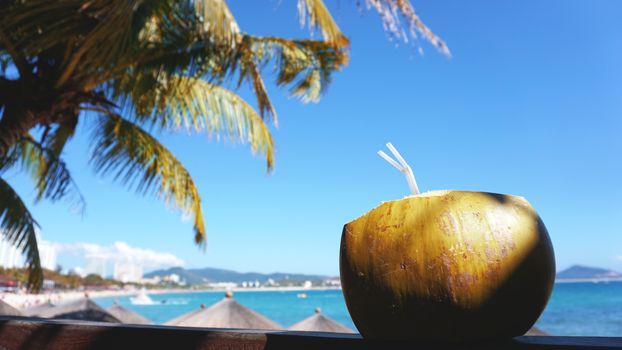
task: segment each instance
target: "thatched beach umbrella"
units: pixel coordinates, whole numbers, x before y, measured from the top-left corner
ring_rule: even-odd
[[[527,336],[548,336],[552,335],[536,327],[532,327],[532,328],[528,330],[525,334]]]
[[[0,301],[0,315],[5,316],[23,316],[22,312],[19,311],[19,310],[5,302],[1,300]]]
[[[269,330],[284,329],[273,321],[246,307],[245,307],[233,300],[231,292],[227,292],[224,299],[206,309],[202,304],[201,308],[168,321],[163,324],[174,326],[200,327],[223,328],[262,329]]]
[[[338,323],[331,319],[321,314],[321,308],[315,308],[315,314],[293,325],[288,328],[289,330],[308,331],[324,332],[345,333],[355,333],[354,331],[347,327]]]
[[[56,307],[56,304],[52,303],[52,302],[49,298],[45,303],[34,306],[29,307],[24,310],[23,309],[23,314],[27,316],[39,316],[40,314],[48,312],[47,310]]]
[[[107,308],[106,311],[119,320],[123,323],[130,324],[152,324],[154,323],[139,314],[123,307],[117,302],[115,301],[113,305]]]
[[[47,318],[62,319],[78,320],[117,323],[122,323],[121,321],[99,306],[87,297],[74,301],[44,308],[40,312],[30,315]]]

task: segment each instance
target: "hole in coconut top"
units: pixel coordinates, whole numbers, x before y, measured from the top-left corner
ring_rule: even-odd
[[[453,190],[432,190],[434,191],[430,191],[413,195],[409,195],[404,198],[424,197],[434,197],[447,195],[449,193],[455,191]]]
[[[403,199],[413,198],[430,197],[437,197],[446,195],[452,192],[457,191],[455,190],[432,190],[434,191],[430,191],[413,195],[408,195],[401,199],[395,199],[386,201],[382,201],[380,205],[378,207],[383,204],[385,203],[402,200]],[[362,218],[366,216],[375,209],[377,208],[377,207],[373,209],[358,217],[351,221],[352,222]]]

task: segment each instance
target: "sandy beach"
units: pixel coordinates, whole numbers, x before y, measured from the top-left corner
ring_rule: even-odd
[[[45,293],[39,294],[17,293],[4,293],[0,294],[0,299],[14,307],[20,309],[26,309],[30,307],[36,306],[49,301],[53,303],[64,303],[82,298],[86,295],[84,291],[61,291],[57,292]],[[88,291],[88,295],[92,298],[116,296],[123,296],[135,294],[136,290],[104,290],[100,291]]]

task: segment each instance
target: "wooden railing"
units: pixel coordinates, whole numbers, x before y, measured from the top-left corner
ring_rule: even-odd
[[[622,350],[622,338],[608,337],[586,337],[528,336],[509,339],[463,344],[423,343],[410,343],[366,340],[357,335],[329,333],[216,329],[189,328],[160,326],[144,326],[43,319],[0,316],[0,349],[22,350],[33,349],[109,349],[113,350],[128,349],[144,350],[159,349],[208,349],[213,350],[236,349],[253,350],[258,349],[279,350],[316,349],[320,350],[331,349],[347,350],[352,349],[376,349],[380,350],[403,349],[415,350],[420,349],[473,349],[477,350],[508,349],[617,349]]]

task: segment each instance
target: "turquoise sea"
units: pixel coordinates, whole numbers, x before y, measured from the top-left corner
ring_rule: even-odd
[[[540,328],[554,335],[579,335],[622,336],[622,282],[612,282],[610,283],[559,283],[555,285],[553,293],[548,305],[536,325]],[[304,292],[308,298],[298,298],[299,291],[240,291],[234,293],[234,298],[240,303],[264,315],[285,327],[289,326],[313,314],[315,308],[320,307],[325,315],[355,330],[355,328],[346,308],[342,293],[338,290],[309,290]],[[225,295],[220,292],[152,294],[151,297],[156,303],[152,305],[132,305],[129,297],[101,298],[96,300],[101,306],[109,307],[116,298],[122,305],[140,314],[158,324],[198,308],[202,304],[208,306],[220,300]]]

